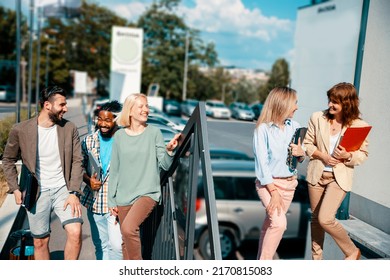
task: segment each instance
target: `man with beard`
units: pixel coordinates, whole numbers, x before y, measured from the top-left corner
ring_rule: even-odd
[[[75,260],[79,258],[82,242],[82,215],[79,197],[83,174],[81,148],[78,131],[73,123],[62,117],[67,112],[66,91],[57,86],[52,86],[40,91],[40,102],[41,110],[38,116],[14,125],[10,132],[3,156],[3,168],[9,188],[8,193],[13,193],[17,204],[21,206],[23,199],[18,183],[18,173],[15,165],[20,155],[23,163],[38,180],[38,198],[31,209],[27,213],[31,234],[34,240],[34,259],[39,260],[50,260],[49,246],[51,213],[53,210],[60,220],[67,236],[64,252],[64,259]]]
[[[87,209],[87,215],[90,225],[92,238],[95,248],[95,255],[97,260],[122,260],[122,238],[119,224],[115,215],[111,215],[107,205],[107,201],[109,174],[109,169],[111,158],[111,153],[114,134],[118,128],[116,121],[117,114],[121,111],[122,105],[117,101],[112,101],[103,104],[96,112],[97,118],[97,131],[85,137],[82,143],[83,165],[85,171],[83,179],[86,185],[83,191],[81,202]],[[97,166],[96,171],[91,166]]]

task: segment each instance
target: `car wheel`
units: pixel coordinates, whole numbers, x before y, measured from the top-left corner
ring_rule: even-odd
[[[234,257],[236,249],[235,238],[234,234],[228,229],[226,228],[220,228],[220,234],[221,254],[223,259],[231,259]],[[203,258],[208,260],[211,259],[211,253],[209,237],[209,231],[205,230],[200,237],[199,242],[199,251]]]

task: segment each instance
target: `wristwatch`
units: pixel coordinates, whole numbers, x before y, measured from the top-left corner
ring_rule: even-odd
[[[81,196],[79,192],[75,191],[70,191],[69,194],[73,194],[77,196],[79,199],[80,197]]]

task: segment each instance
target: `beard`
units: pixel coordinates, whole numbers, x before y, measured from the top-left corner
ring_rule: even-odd
[[[107,138],[111,138],[116,130],[118,128],[115,126],[110,128],[104,127],[103,131],[101,126],[100,128],[98,125],[98,128],[102,137]]]
[[[49,114],[48,114],[50,119],[53,123],[57,124],[62,120],[62,116],[61,111],[55,111],[51,110]]]

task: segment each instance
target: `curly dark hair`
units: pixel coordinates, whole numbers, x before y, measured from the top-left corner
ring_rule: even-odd
[[[360,119],[359,100],[356,89],[351,83],[342,82],[335,85],[327,91],[328,100],[341,105],[342,107],[342,119],[343,125],[347,126],[351,125],[352,121],[356,119]],[[334,116],[330,114],[328,109],[326,112],[326,117],[333,120]]]
[[[112,113],[112,114],[116,116],[121,112],[122,108],[122,104],[116,100],[112,100],[114,101],[110,101],[103,104],[97,109],[96,109],[94,113],[96,116],[98,115],[100,111],[108,111]]]

